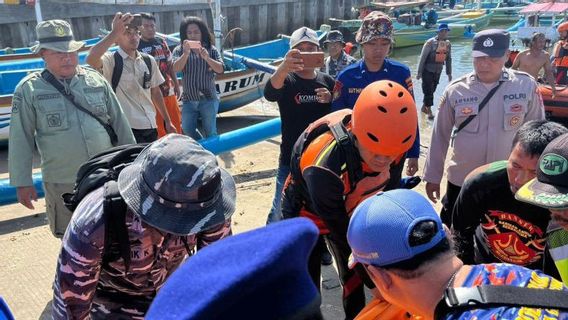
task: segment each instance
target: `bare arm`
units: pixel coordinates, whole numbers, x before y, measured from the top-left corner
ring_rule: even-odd
[[[164,126],[166,133],[175,133],[176,129],[172,123],[166,108],[165,104],[160,88],[156,86],[156,87],[151,88],[151,95],[152,101],[157,110],[165,121],[165,126]]]
[[[130,23],[133,17],[130,13],[123,14],[119,12],[115,14],[112,23],[112,31],[107,35],[104,38],[91,48],[89,53],[85,61],[94,68],[98,70],[102,69],[102,62],[101,58],[109,48],[111,46],[115,43],[118,37],[125,32],[127,24]]]
[[[545,59],[545,62],[543,66],[545,74],[545,77],[549,85],[551,86],[553,95],[552,98],[554,98],[556,94],[555,77],[554,79],[553,69],[549,59]]]
[[[173,72],[178,72],[182,71],[186,64],[190,53],[189,41],[185,40],[182,45],[181,49],[182,51],[182,55],[178,58],[174,60],[173,65]]]
[[[168,62],[168,73],[170,76],[172,80],[173,88],[176,96],[178,97],[180,96],[179,87],[179,83],[177,78],[177,74],[173,66],[173,62],[169,61],[171,62]]]
[[[511,68],[512,69],[518,70],[520,65],[520,59],[523,54],[524,53],[519,53],[516,57]]]

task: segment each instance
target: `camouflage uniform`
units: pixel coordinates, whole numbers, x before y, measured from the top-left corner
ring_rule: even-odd
[[[90,317],[94,319],[143,319],[145,314],[157,292],[171,273],[183,262],[188,255],[184,240],[192,251],[198,250],[231,234],[230,220],[199,233],[187,236],[178,236],[152,227],[140,220],[139,216],[129,211],[125,217],[130,241],[131,259],[129,271],[125,274],[125,268],[122,257],[103,266],[102,259],[105,235],[105,222],[103,218],[103,188],[99,188],[88,195],[76,210],[64,238],[55,278],[53,304],[53,319],[81,319]]]
[[[335,79],[336,79],[340,72],[348,66],[356,62],[357,60],[342,50],[341,54],[337,60],[333,60],[330,56],[326,57],[324,61],[324,66],[320,71],[326,73]]]

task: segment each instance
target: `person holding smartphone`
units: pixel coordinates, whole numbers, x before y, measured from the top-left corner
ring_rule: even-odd
[[[220,53],[213,44],[213,36],[204,21],[198,17],[190,16],[183,19],[180,25],[180,37],[181,43],[174,49],[173,54],[174,59],[173,68],[175,72],[182,72],[182,83],[183,91],[181,95],[182,105],[182,129],[185,134],[197,140],[202,137],[217,136],[216,117],[219,106],[219,98],[216,91],[215,76],[223,73],[224,67]],[[197,120],[201,117],[203,131],[201,137],[197,131]]]
[[[301,27],[292,33],[290,40],[290,48],[283,61],[268,82],[264,90],[264,97],[269,101],[277,102],[281,119],[282,138],[274,199],[267,220],[267,224],[281,220],[281,210],[282,192],[285,181],[290,172],[290,159],[294,144],[303,131],[307,128],[309,124],[322,117],[330,112],[334,78],[316,69],[322,67],[324,56],[320,49],[317,35],[315,31],[306,27]],[[326,253],[322,259],[322,264],[332,264],[331,256],[326,249]],[[317,244],[325,249],[325,243],[321,239]]]

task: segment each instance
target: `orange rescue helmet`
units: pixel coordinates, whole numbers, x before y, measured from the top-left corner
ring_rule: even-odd
[[[409,91],[399,84],[389,80],[381,80],[370,84],[362,90],[354,106],[352,116],[352,131],[361,147],[375,154],[386,156],[398,156],[409,150],[413,144],[417,133],[417,114],[415,101]]]
[[[564,22],[560,24],[557,28],[557,30],[559,33],[563,31],[568,31],[568,22]]]

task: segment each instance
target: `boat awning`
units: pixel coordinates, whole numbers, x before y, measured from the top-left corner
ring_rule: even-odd
[[[558,14],[564,12],[568,10],[568,3],[560,3],[549,2],[545,3],[534,3],[527,6],[520,11],[521,14],[532,14],[541,13]]]

